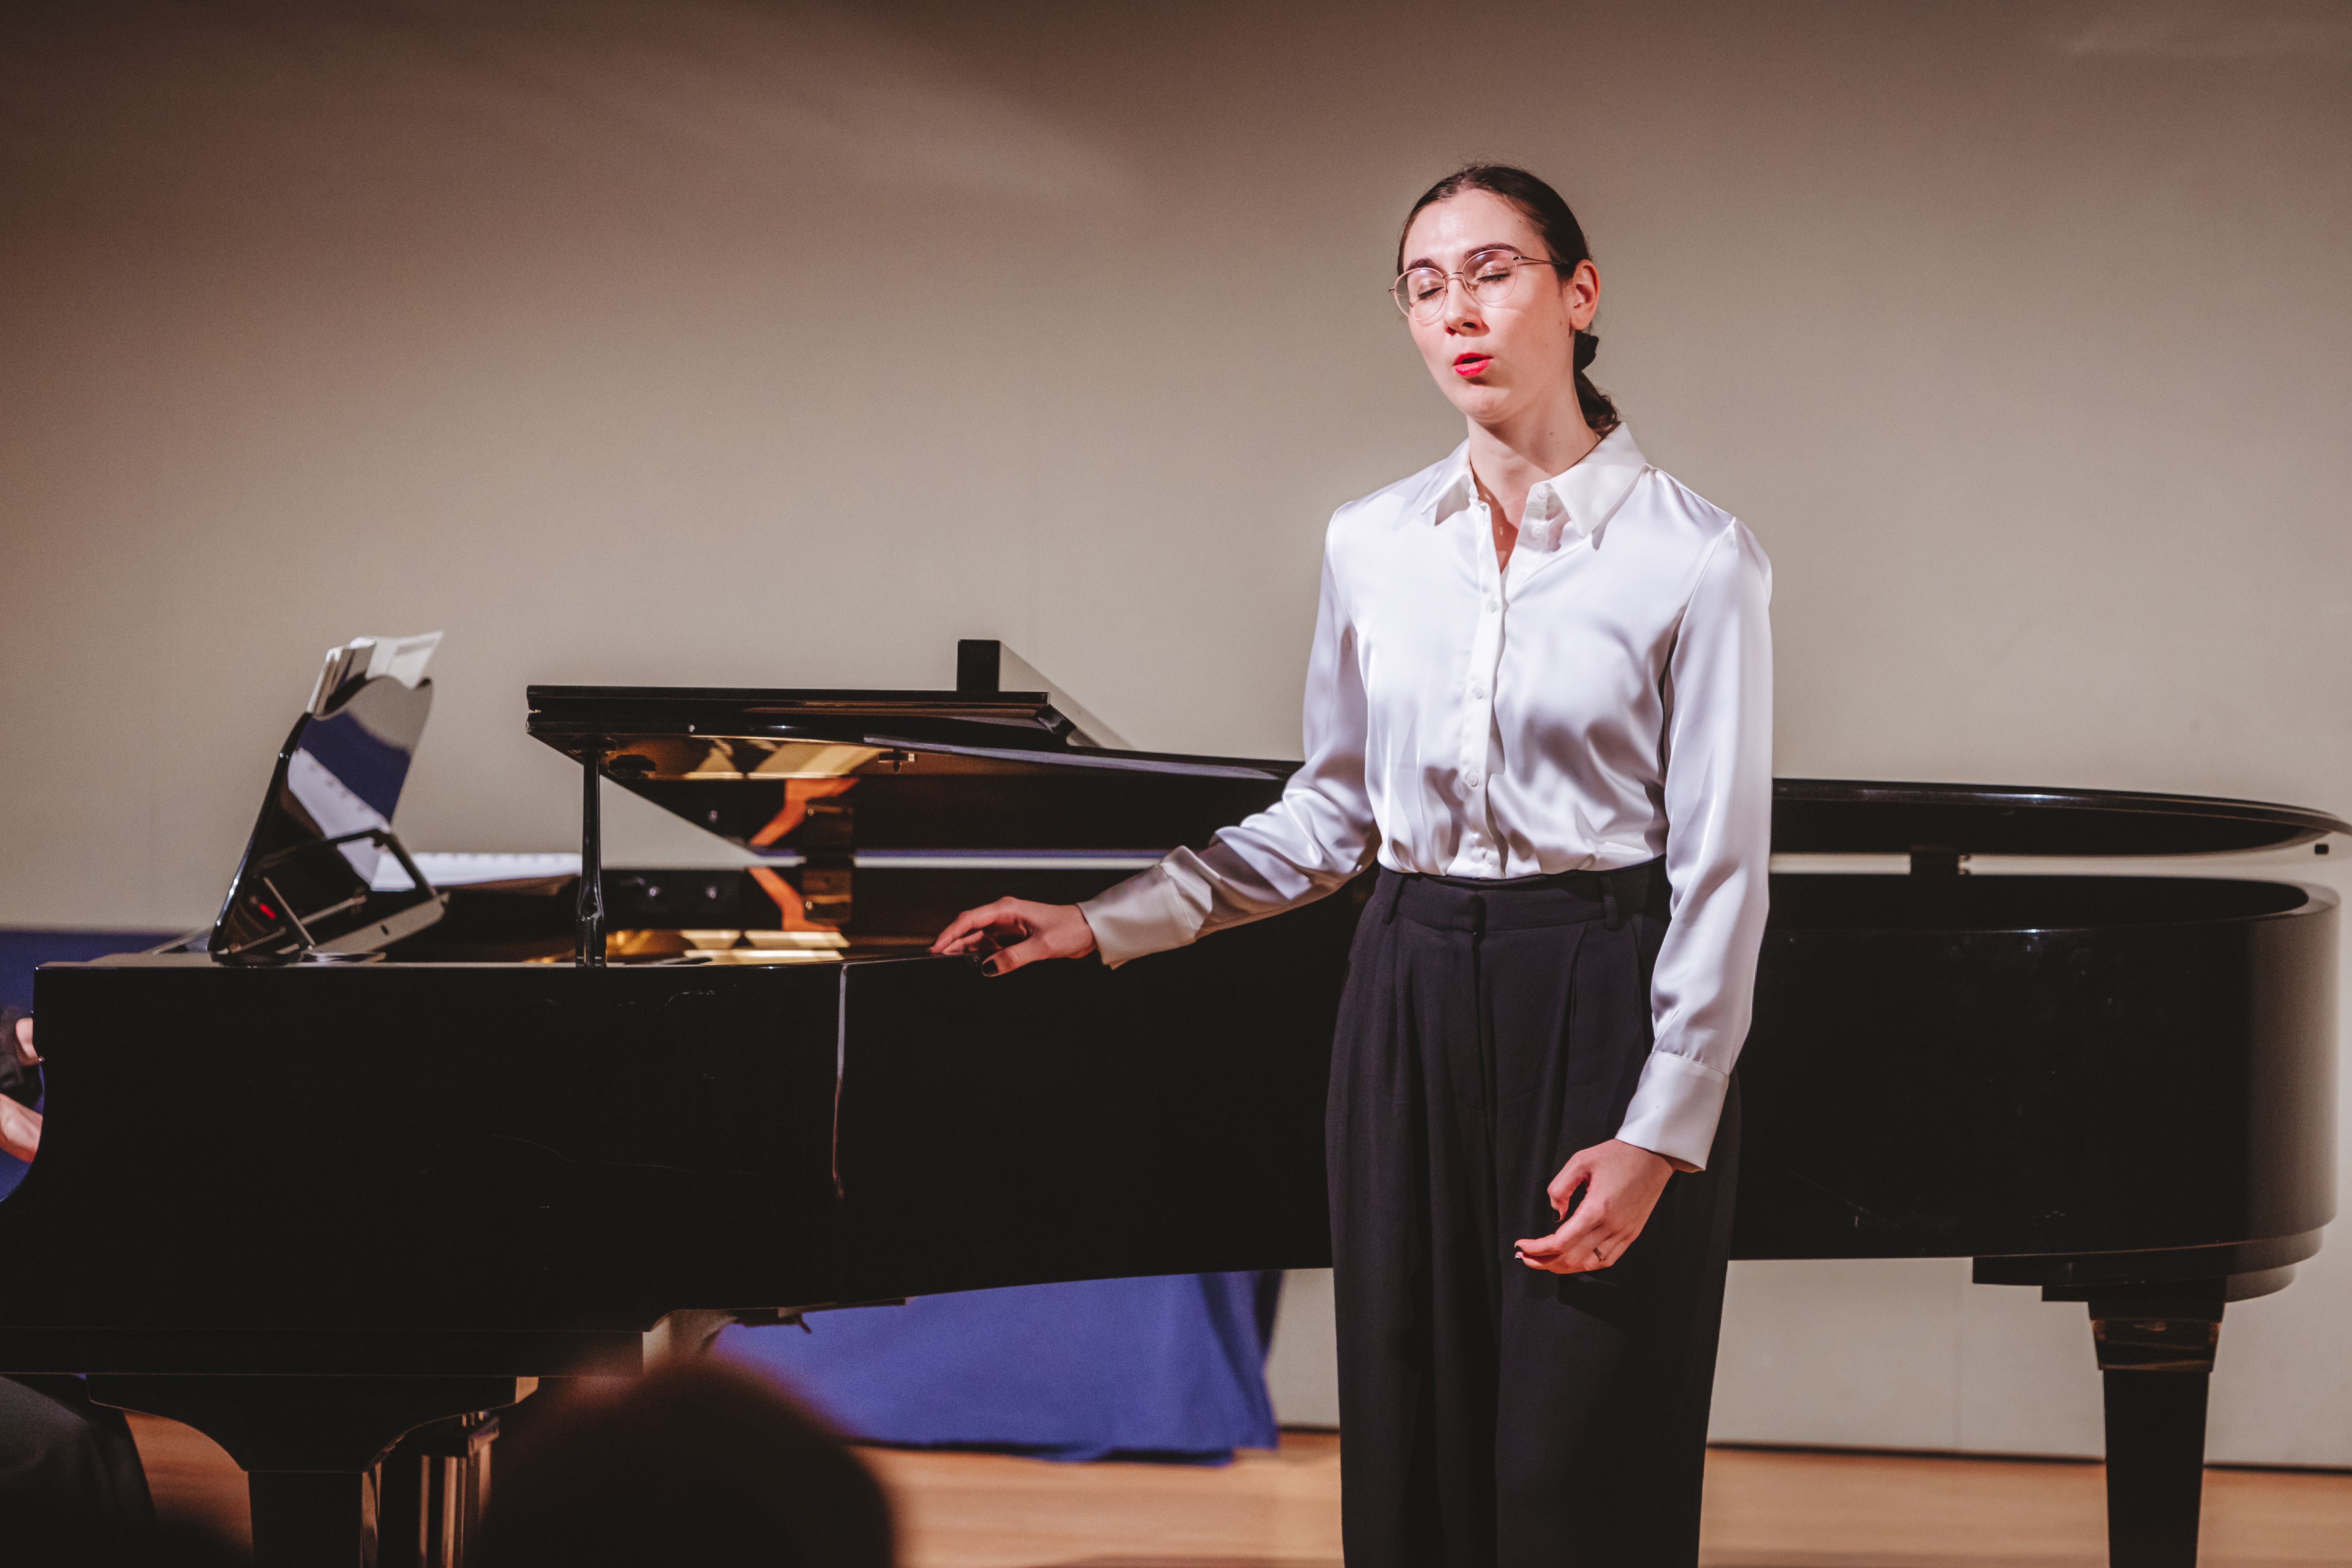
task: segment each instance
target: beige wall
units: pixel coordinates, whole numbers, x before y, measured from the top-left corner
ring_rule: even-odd
[[[562,848],[574,805],[568,771],[520,732],[526,681],[929,684],[945,679],[957,636],[1001,635],[1139,743],[1216,752],[1290,752],[1322,520],[1333,505],[1433,459],[1456,437],[1384,300],[1395,218],[1421,184],[1469,153],[1522,159],[1566,188],[1593,235],[1605,284],[1598,370],[1655,459],[1752,523],[1777,562],[1781,773],[2179,788],[2352,808],[2352,557],[2341,544],[2352,368],[2352,14],[2338,5],[1478,6],[806,6],[599,3],[162,6],[16,5],[0,28],[0,923],[190,925],[208,918],[320,648],[356,633],[446,628],[437,712],[400,825],[421,848]],[[1958,1265],[1743,1269],[1726,1351],[1726,1434],[2064,1450],[2096,1436],[2080,1313],[1963,1286]],[[2215,1436],[2231,1456],[2352,1463],[2351,1270],[2329,1254],[2286,1296],[2231,1314]],[[657,822],[619,815],[622,857],[676,854]]]

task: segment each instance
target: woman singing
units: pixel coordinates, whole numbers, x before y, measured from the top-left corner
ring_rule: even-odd
[[[1356,936],[1331,1071],[1327,1140],[1338,1300],[1346,1554],[1352,1568],[1696,1564],[1706,1422],[1733,1206],[1740,1118],[1732,1068],[1744,1037],[1767,903],[1771,721],[1769,563],[1747,528],[1647,462],[1610,401],[1586,379],[1600,281],[1578,221],[1554,189],[1523,170],[1480,164],[1440,181],[1408,213],[1392,293],[1431,375],[1467,420],[1466,442],[1433,466],[1340,509],[1329,524],[1304,711],[1306,760],[1278,804],[1076,907],[1004,900],[960,916],[934,950],[967,952],[1001,941],[992,971],[1097,951],[1114,965],[1328,895],[1377,858],[1378,883]]]

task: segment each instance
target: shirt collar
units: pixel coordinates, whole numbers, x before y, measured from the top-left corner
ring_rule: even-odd
[[[1547,552],[1572,539],[1595,537],[1625,500],[1649,465],[1626,425],[1621,423],[1575,465],[1532,486],[1520,528],[1520,541]],[[1427,521],[1438,523],[1475,503],[1476,494],[1465,442],[1441,463],[1424,497],[1422,510]]]

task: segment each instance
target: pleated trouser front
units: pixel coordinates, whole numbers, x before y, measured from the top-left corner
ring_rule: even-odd
[[[1696,1564],[1706,1424],[1735,1194],[1739,1121],[1735,1081],[1706,1172],[1673,1175],[1639,1239],[1607,1270],[1556,1277],[1516,1261],[1513,1242],[1557,1228],[1546,1187],[1572,1153],[1615,1134],[1651,1048],[1649,977],[1668,921],[1663,867],[1643,867],[1486,884],[1382,871],[1355,942],[1334,1056],[1327,1131],[1338,1305],[1345,1548],[1349,1568],[1649,1568]]]

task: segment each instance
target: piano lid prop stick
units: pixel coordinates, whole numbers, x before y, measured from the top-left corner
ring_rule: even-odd
[[[578,941],[576,963],[583,968],[604,966],[604,913],[601,858],[601,785],[604,742],[596,738],[583,749],[582,860],[576,912]]]

